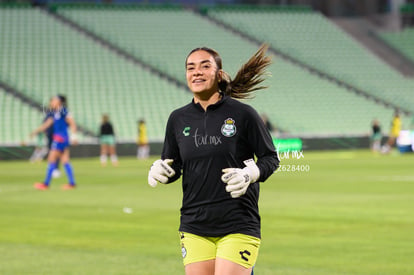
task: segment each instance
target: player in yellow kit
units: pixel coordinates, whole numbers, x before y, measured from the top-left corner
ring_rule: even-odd
[[[394,116],[391,123],[391,128],[390,132],[389,137],[386,144],[384,145],[382,149],[382,153],[389,153],[393,146],[394,146],[399,135],[402,127],[402,123],[398,110],[396,110],[394,114]]]
[[[146,124],[144,119],[140,119],[138,122],[138,134],[137,143],[138,147],[137,152],[137,158],[140,159],[145,159],[149,157],[150,148],[147,133],[147,129]]]

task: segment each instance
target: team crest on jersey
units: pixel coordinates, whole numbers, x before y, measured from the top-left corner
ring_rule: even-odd
[[[222,124],[221,133],[226,137],[231,137],[235,135],[236,133],[235,119],[234,121],[232,118],[229,118],[225,120],[223,126]]]

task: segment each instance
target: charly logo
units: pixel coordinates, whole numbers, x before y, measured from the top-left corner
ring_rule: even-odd
[[[235,119],[234,121],[232,118],[229,118],[225,120],[223,125],[221,129],[221,133],[226,137],[231,137],[235,135],[236,133]]]
[[[186,137],[190,135],[190,129],[192,128],[188,127],[185,127],[182,133],[185,135],[183,136],[187,136]]]
[[[251,256],[250,255],[252,254],[247,250],[243,250],[245,251],[240,251],[239,254],[240,254],[242,259],[246,261],[250,261],[249,260],[245,255]]]

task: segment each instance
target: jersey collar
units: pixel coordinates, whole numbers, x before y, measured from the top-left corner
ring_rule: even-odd
[[[221,94],[222,96],[220,100],[214,104],[208,106],[206,111],[218,109],[226,100],[227,102],[228,96]],[[193,98],[192,100],[192,104],[196,109],[200,111],[205,112],[205,111],[199,103],[195,103]]]

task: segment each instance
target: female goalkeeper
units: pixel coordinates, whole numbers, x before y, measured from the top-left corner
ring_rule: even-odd
[[[249,97],[250,93],[264,87],[258,86],[263,80],[264,71],[271,61],[265,54],[267,48],[264,44],[258,51],[239,71],[233,81],[223,70],[221,58],[217,52],[209,48],[198,48],[191,51],[185,60],[187,85],[194,95],[191,103],[172,112],[167,123],[165,141],[161,159],[154,162],[149,172],[148,182],[153,188],[159,183],[172,183],[183,174],[183,198],[180,228],[181,248],[186,275],[234,274],[238,275],[251,274],[256,261],[260,244],[260,218],[258,209],[259,183],[264,181],[278,168],[279,160],[269,133],[257,112],[251,107],[236,100]],[[253,161],[256,155],[257,162]]]

